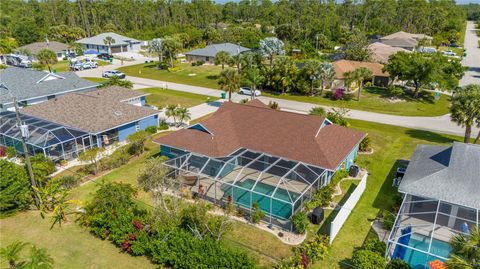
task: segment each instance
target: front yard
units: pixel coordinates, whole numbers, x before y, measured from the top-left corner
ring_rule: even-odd
[[[188,92],[177,91],[158,88],[146,88],[144,89],[139,89],[139,91],[150,94],[146,97],[147,105],[152,105],[161,108],[165,107],[169,105],[179,105],[182,107],[190,107],[198,105],[204,103],[208,101],[214,101],[219,99],[204,95],[196,94]]]
[[[370,155],[359,155],[357,163],[369,171],[367,187],[363,195],[333,243],[326,260],[313,265],[313,268],[340,268],[343,263],[347,263],[355,247],[361,246],[366,238],[371,234],[370,223],[376,217],[380,210],[388,209],[394,201],[395,189],[391,187],[391,179],[395,169],[395,164],[398,159],[406,159],[410,158],[416,144],[422,143],[433,144],[445,144],[461,138],[422,131],[361,121],[351,120],[351,127],[365,131],[371,136],[374,153]],[[73,222],[69,222],[61,227],[55,227],[50,231],[48,219],[42,220],[37,212],[31,211],[0,220],[0,230],[2,245],[18,239],[34,243],[40,247],[46,247],[55,260],[57,266],[61,268],[107,268],[114,264],[121,264],[125,268],[154,268],[147,259],[130,256],[121,252],[110,243],[96,238]],[[291,255],[290,251],[291,247],[282,243],[271,234],[243,223],[236,223],[232,232],[226,237],[226,241],[229,246],[246,250],[253,256],[259,258],[262,266],[270,268],[274,263],[287,256]],[[127,164],[111,171],[92,182],[87,183],[73,190],[71,198],[86,202],[102,182],[115,181],[136,184],[136,178],[146,159],[158,153],[158,145],[148,141],[146,145],[147,153],[133,159]],[[321,225],[309,225],[309,238],[317,231],[326,231],[328,227],[328,222]],[[151,204],[151,196],[139,189],[137,199],[146,204]],[[341,183],[342,191],[348,193],[356,182],[345,181]]]
[[[295,101],[304,102],[328,106],[341,107],[351,109],[368,111],[387,114],[406,116],[440,116],[449,113],[449,96],[442,94],[438,100],[435,100],[433,93],[422,91],[423,96],[416,99],[408,96],[404,96],[395,98],[384,88],[372,87],[367,87],[362,92],[360,101],[356,101],[356,92],[352,100],[347,101],[343,100],[333,100],[327,97],[296,95],[291,94],[263,93],[264,96]]]
[[[198,86],[216,89],[220,89],[217,82],[221,70],[221,66],[209,65],[193,66],[189,63],[179,63],[174,67],[179,70],[175,71],[159,70],[158,71],[156,62],[143,64],[127,66],[119,68],[119,70],[128,76],[132,76],[158,80],[177,83]]]
[[[52,71],[59,72],[63,72],[70,71],[69,65],[69,61],[67,60],[63,60],[51,66]],[[96,60],[95,62],[97,62],[98,66],[104,66],[109,64],[108,62]],[[47,65],[43,68],[48,71]]]

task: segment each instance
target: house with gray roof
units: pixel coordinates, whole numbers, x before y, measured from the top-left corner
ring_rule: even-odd
[[[214,64],[215,60],[215,56],[218,52],[223,51],[227,52],[230,56],[234,56],[247,51],[250,51],[250,49],[236,44],[228,43],[222,43],[220,44],[212,44],[207,46],[203,48],[193,50],[185,53],[187,62],[192,62],[201,61],[207,63]]]
[[[399,32],[394,33],[380,38],[380,42],[387,45],[398,48],[402,48],[409,51],[413,51],[417,46],[420,41],[423,40],[427,41],[428,43],[432,41],[432,37],[424,34],[416,34],[408,33],[403,31],[399,31]]]
[[[398,190],[404,197],[388,241],[386,257],[392,259],[399,258],[407,262],[414,268],[431,268],[426,266],[433,260],[446,261],[452,249],[449,244],[450,239],[457,234],[469,234],[472,229],[479,226],[480,196],[480,145],[455,142],[450,146],[418,145],[407,168],[399,186]]]
[[[3,87],[0,87],[0,111],[15,109],[12,101],[15,96],[21,107],[44,102],[70,92],[83,92],[92,90],[97,88],[98,84],[78,77],[74,72],[70,72],[50,73],[43,71],[14,67],[9,67],[0,71],[0,83]]]
[[[84,53],[92,54],[109,53],[133,52],[140,50],[141,42],[139,40],[111,32],[103,33],[94,36],[80,39],[75,42],[82,45]],[[108,46],[105,42],[106,37],[111,37],[114,41],[110,46],[110,52]]]
[[[26,50],[31,53],[30,58],[35,60],[37,55],[41,50],[46,49],[53,51],[57,56],[57,60],[61,60],[65,57],[67,57],[72,53],[75,51],[69,48],[71,47],[67,44],[55,41],[51,41],[47,42],[43,41],[44,42],[36,42],[26,45],[22,46],[17,49],[17,53],[21,54],[22,50]]]

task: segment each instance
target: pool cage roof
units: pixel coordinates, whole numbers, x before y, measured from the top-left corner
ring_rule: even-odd
[[[407,249],[419,252],[425,255],[446,260],[449,253],[448,247],[440,247],[438,246],[447,245],[453,235],[462,234],[468,235],[474,226],[478,227],[480,215],[479,209],[470,208],[434,199],[425,198],[408,194],[405,197],[401,206],[391,233],[388,240],[387,256],[393,259],[398,257],[401,248]],[[413,235],[417,235],[424,239],[422,244],[413,244],[410,242]]]
[[[20,115],[22,123],[28,125],[29,135],[26,142],[30,145],[41,148],[46,148],[73,140],[80,137],[84,137],[90,135],[86,132],[64,126],[51,122],[34,117],[23,114]],[[22,139],[21,131],[16,122],[16,113],[11,111],[0,112],[0,134],[13,139],[20,140]]]
[[[225,157],[210,157],[191,152],[163,162],[165,166],[178,170],[192,173],[210,178],[216,181],[230,185],[234,185],[247,191],[268,197],[275,200],[292,204],[296,204],[311,188],[319,183],[322,177],[326,175],[326,169],[316,166],[298,161],[294,161],[284,158],[270,155],[266,153],[257,152],[247,149],[242,148]],[[238,184],[242,179],[247,177],[254,182],[247,186]],[[264,184],[267,184],[274,187],[269,191],[260,191],[259,187]],[[321,186],[324,185],[323,179]]]

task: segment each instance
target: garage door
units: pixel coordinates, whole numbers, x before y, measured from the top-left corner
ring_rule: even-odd
[[[121,47],[112,47],[111,50],[112,53],[120,53],[121,51]]]

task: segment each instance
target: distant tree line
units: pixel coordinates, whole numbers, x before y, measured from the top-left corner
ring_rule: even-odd
[[[453,0],[437,1],[415,0],[387,0],[383,1],[371,0],[345,0],[341,5],[332,0],[313,1],[301,0],[295,1],[245,0],[220,4],[207,0],[195,1],[108,0],[104,1],[77,0],[75,1],[61,0],[29,1],[3,0],[0,18],[0,36],[2,43],[9,42],[8,38],[13,38],[21,45],[43,40],[47,34],[49,39],[70,43],[80,38],[110,31],[145,40],[177,34],[182,34],[182,47],[194,47],[210,43],[227,41],[240,43],[248,47],[257,47],[261,39],[268,36],[275,36],[285,42],[287,49],[298,48],[307,53],[320,49],[330,49],[337,44],[344,44],[354,28],[367,35],[379,34],[384,35],[400,30],[437,36],[436,40],[446,39],[456,41],[460,37],[467,10],[455,4]]]

